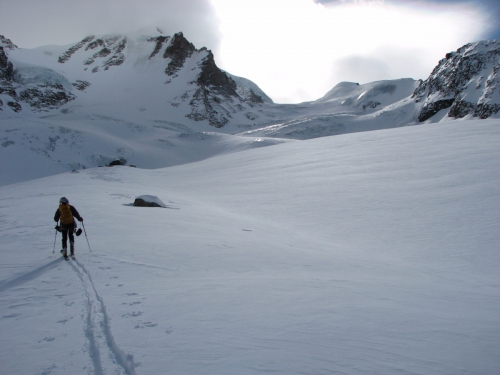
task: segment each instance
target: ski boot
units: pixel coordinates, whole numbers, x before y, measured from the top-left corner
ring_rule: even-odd
[[[63,248],[61,251],[62,254],[66,261],[67,259],[68,261],[67,248]]]

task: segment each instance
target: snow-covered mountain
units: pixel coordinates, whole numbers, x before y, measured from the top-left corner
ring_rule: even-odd
[[[196,121],[204,121],[216,128],[223,127],[233,117],[243,116],[251,110],[253,105],[270,99],[253,84],[246,86],[246,80],[238,80],[239,84],[229,75],[219,69],[215,64],[213,54],[205,48],[197,49],[185,38],[181,32],[172,37],[166,36],[151,37],[140,34],[129,36],[118,35],[102,36],[89,36],[74,45],[61,47],[57,46],[42,47],[29,51],[20,49],[3,37],[3,65],[14,63],[14,74],[4,74],[5,83],[15,87],[7,93],[11,102],[21,103],[14,111],[48,112],[61,109],[67,113],[74,108],[89,106],[99,103],[104,109],[104,113],[110,114],[118,103],[121,108],[133,107],[135,111],[145,111],[152,107],[158,110],[170,105],[172,110],[162,110],[163,117],[178,112],[184,117]]]
[[[212,52],[204,48],[198,49],[180,33],[170,36],[161,35],[156,29],[128,35],[91,35],[74,44],[65,46],[45,46],[33,49],[20,49],[6,37],[0,37],[0,137],[2,158],[10,161],[1,178],[0,185],[65,171],[106,165],[116,160],[146,168],[155,168],[186,163],[229,152],[293,141],[347,133],[414,125],[424,121],[437,122],[448,115],[454,118],[499,117],[500,101],[498,78],[500,41],[488,41],[471,44],[447,55],[424,82],[408,78],[362,84],[341,82],[319,100],[292,105],[276,104],[254,83],[247,79],[234,76],[218,68]],[[18,156],[28,152],[32,157],[27,166]]]

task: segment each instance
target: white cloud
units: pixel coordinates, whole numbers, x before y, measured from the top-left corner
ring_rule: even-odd
[[[123,33],[132,32],[145,27],[160,27],[166,35],[172,35],[177,32],[182,31],[186,37],[198,47],[216,48],[220,38],[214,9],[208,0],[91,0],[81,1],[65,0],[9,0],[0,2],[0,33],[11,39],[14,43],[23,48],[32,48],[48,44],[72,44],[91,34]]]
[[[222,37],[220,48],[216,56],[219,65],[234,74],[244,76],[254,81],[277,102],[293,102],[318,99],[340,81],[349,80],[363,83],[376,80],[408,77],[425,78],[446,52],[453,50],[484,35],[486,15],[471,5],[462,5],[442,7],[412,7],[386,4],[382,1],[351,1],[346,4],[326,7],[311,0],[212,0],[219,18]]]
[[[408,77],[425,79],[446,52],[457,49],[464,44],[484,37],[489,23],[485,10],[474,3],[456,4],[447,3],[446,7],[434,5],[430,2],[400,2],[395,6],[381,0],[335,0],[327,6],[311,0],[96,0],[79,1],[57,0],[28,0],[0,1],[0,32],[20,47],[31,48],[46,44],[72,44],[91,34],[103,34],[121,32],[131,32],[144,27],[160,27],[167,36],[180,31],[198,48],[205,46],[213,51],[218,65],[229,72],[252,80],[277,102],[296,102],[318,99],[339,82],[347,80],[363,83],[376,80]]]

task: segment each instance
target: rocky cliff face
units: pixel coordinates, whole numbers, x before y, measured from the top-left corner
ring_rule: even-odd
[[[448,109],[448,117],[462,118],[468,115],[484,119],[500,111],[500,40],[494,40],[467,44],[454,52],[449,53],[439,63],[428,78],[419,85],[412,97],[418,102],[423,103],[418,119],[421,122],[427,120],[443,109]]]
[[[10,40],[1,35],[0,36],[0,110],[3,110],[5,104],[15,112],[19,112],[21,109],[18,96],[13,86],[13,75],[14,70],[12,62],[10,62],[4,49],[11,50],[18,48]]]

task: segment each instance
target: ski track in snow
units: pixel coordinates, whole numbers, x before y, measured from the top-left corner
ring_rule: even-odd
[[[110,373],[122,373],[128,375],[136,375],[135,367],[132,355],[126,354],[121,350],[115,342],[110,328],[109,319],[103,299],[98,293],[90,274],[81,262],[75,259],[69,262],[81,281],[84,288],[86,297],[85,334],[89,342],[89,352],[94,368],[94,374],[98,375]]]
[[[98,293],[90,274],[83,264],[75,260],[68,261],[82,283],[86,298],[84,302],[86,309],[84,313],[84,330],[89,346],[88,350],[93,366],[95,375],[114,374],[136,375],[133,355],[125,354],[116,343],[112,334],[106,309],[103,299]],[[0,286],[0,293],[34,280],[61,263],[62,258],[56,258],[56,259],[40,267],[11,279],[3,282]]]

